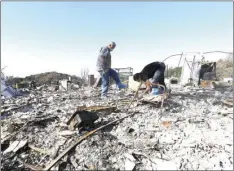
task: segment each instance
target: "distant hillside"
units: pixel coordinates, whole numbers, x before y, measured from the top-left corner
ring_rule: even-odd
[[[38,86],[41,85],[46,84],[48,85],[52,83],[55,83],[60,80],[65,79],[69,79],[67,78],[71,77],[72,82],[76,84],[81,85],[83,83],[83,79],[74,75],[70,75],[62,73],[52,72],[45,72],[47,73],[42,73],[34,75],[31,75],[24,78],[14,77],[8,77],[8,81],[7,82],[11,85],[13,85],[20,82],[31,81],[35,81]]]
[[[233,55],[229,55],[227,58],[218,60],[217,63],[217,78],[221,80],[223,78],[228,77],[232,77],[233,75]]]

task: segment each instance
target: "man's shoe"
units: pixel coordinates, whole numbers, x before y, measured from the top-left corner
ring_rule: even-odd
[[[122,89],[126,89],[128,87],[124,84],[120,83],[118,84],[117,85],[119,90]]]
[[[151,94],[155,95],[159,95],[164,93],[164,91],[160,88],[152,88]]]

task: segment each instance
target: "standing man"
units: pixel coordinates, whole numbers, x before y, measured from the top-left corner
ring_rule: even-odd
[[[119,89],[123,89],[126,88],[126,85],[122,84],[116,71],[112,69],[111,68],[111,53],[109,52],[113,51],[116,46],[115,42],[111,42],[106,46],[101,48],[99,54],[97,62],[97,69],[101,76],[102,80],[102,88],[101,97],[106,99],[108,90],[109,82],[109,77],[111,76],[115,81]]]
[[[164,80],[165,65],[163,62],[154,62],[145,66],[141,72],[139,73],[134,74],[133,78],[135,82],[136,81],[141,82],[141,81],[146,82],[146,90],[147,92],[152,91],[151,94],[157,95],[163,93],[162,89],[158,86],[156,85],[158,84],[162,85],[166,87]],[[150,82],[146,80],[150,79]],[[153,84],[151,88],[151,83]],[[152,90],[151,89],[152,87]]]

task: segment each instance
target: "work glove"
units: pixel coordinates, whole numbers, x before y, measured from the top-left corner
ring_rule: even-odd
[[[151,87],[149,86],[147,86],[145,92],[146,93],[152,92],[151,91]]]

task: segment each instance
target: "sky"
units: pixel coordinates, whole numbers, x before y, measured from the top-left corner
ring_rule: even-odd
[[[112,67],[133,67],[134,73],[139,72],[146,64],[156,61],[163,61],[167,56],[184,52],[203,52],[217,50],[233,52],[233,2],[122,2],[65,2],[60,1],[56,2],[11,2],[1,2],[1,68],[8,66],[3,70],[6,75],[18,76],[22,77],[39,73],[53,71],[80,76],[81,68],[88,68],[90,74],[96,75],[96,62],[100,48],[107,45],[111,41],[115,41],[117,45],[115,49],[112,53]],[[170,66],[174,66],[178,64],[179,56],[167,60],[165,63]],[[207,56],[208,60],[225,56],[221,54],[214,54]]]

